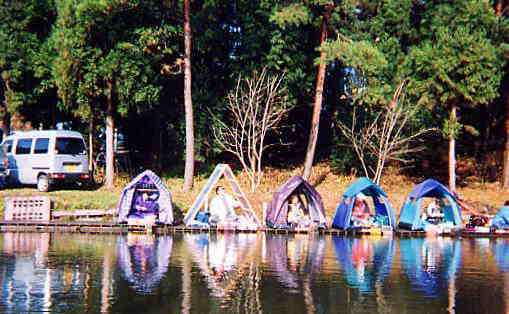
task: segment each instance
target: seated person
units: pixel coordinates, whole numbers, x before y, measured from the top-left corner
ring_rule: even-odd
[[[439,205],[435,199],[433,199],[427,207],[426,211],[425,220],[432,222],[438,222],[442,220],[444,215],[442,212],[441,206]]]
[[[504,205],[496,214],[492,220],[491,226],[496,229],[505,229],[509,228],[509,201],[505,201]]]
[[[236,222],[239,218],[235,212],[235,208],[237,208],[241,205],[239,201],[233,198],[230,194],[226,193],[225,189],[221,186],[217,186],[215,191],[216,195],[212,200],[209,207],[210,213],[209,223],[214,224],[221,224],[229,222]]]
[[[366,196],[360,193],[356,198],[354,204],[352,211],[351,220],[351,221],[354,226],[366,225],[370,225],[371,223],[371,216],[369,212],[369,207],[366,201]]]
[[[294,195],[290,200],[288,210],[288,216],[287,221],[290,226],[301,227],[308,227],[310,224],[310,220],[308,216],[304,214],[301,202],[300,203],[298,197]]]
[[[142,218],[148,215],[154,215],[158,214],[159,206],[156,200],[157,198],[157,193],[151,196],[146,192],[141,193],[143,194],[138,194],[135,201],[134,206],[134,211],[128,217],[137,217]]]

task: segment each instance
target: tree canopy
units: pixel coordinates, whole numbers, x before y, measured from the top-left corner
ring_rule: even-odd
[[[326,63],[317,147],[317,159],[332,161],[338,171],[360,171],[361,164],[338,126],[350,123],[354,115],[358,127],[369,125],[390,103],[400,83],[406,81],[400,105],[417,112],[406,124],[404,132],[411,134],[434,127],[443,131],[427,134],[423,141],[424,150],[405,159],[414,160],[412,173],[418,175],[422,172],[444,177],[447,171],[443,159],[431,156],[445,154],[449,137],[454,135],[460,161],[470,159],[488,167],[483,156],[492,151],[503,152],[506,134],[501,113],[505,112],[504,78],[508,77],[507,56],[509,52],[509,22],[507,15],[496,13],[496,3],[482,0],[403,0],[343,1],[321,0],[304,1],[250,0],[225,1],[209,0],[190,0],[190,24],[192,31],[192,94],[196,158],[200,161],[231,159],[214,139],[212,130],[219,119],[228,119],[227,96],[234,90],[236,79],[263,68],[272,73],[286,76],[281,83],[289,109],[277,134],[264,139],[271,147],[265,165],[302,165],[312,124],[313,103],[316,93],[317,70],[322,55]],[[72,120],[78,130],[95,138],[104,126],[110,109],[115,128],[125,134],[133,151],[144,152],[138,161],[143,167],[172,168],[182,166],[185,155],[184,62],[183,1],[67,0],[0,0],[0,95],[4,130],[22,128],[26,126],[52,128],[58,122]],[[483,165],[461,176],[486,175]],[[321,41],[321,28],[324,24],[328,35]],[[456,118],[452,119],[450,114],[453,107],[458,109]],[[15,125],[10,116],[27,123]],[[426,167],[443,170],[434,172],[426,171]],[[500,179],[498,172],[488,180]],[[280,142],[289,143],[283,146],[272,145]]]

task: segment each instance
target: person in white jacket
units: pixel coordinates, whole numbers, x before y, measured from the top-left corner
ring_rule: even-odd
[[[234,209],[240,207],[240,202],[225,191],[225,189],[221,186],[217,186],[215,192],[216,190],[216,196],[212,199],[209,207],[211,220],[212,221],[218,224],[224,223],[228,221],[237,221],[238,217]]]

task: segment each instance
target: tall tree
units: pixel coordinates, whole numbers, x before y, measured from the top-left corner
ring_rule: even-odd
[[[317,7],[321,13],[317,18],[320,22],[320,39],[319,46],[323,45],[327,39],[329,19],[333,11],[336,6],[334,1],[324,1],[317,0],[313,1],[308,1],[293,3],[277,11],[272,19],[282,27],[288,24],[294,24],[298,25],[312,23],[313,21],[313,8]],[[320,117],[322,109],[323,93],[326,70],[326,50],[320,50],[320,55],[318,65],[318,70],[315,88],[315,94],[312,118],[305,161],[304,165],[303,176],[307,181],[310,177],[315,153],[318,136]]]
[[[85,119],[91,118],[94,112],[91,108],[95,107],[104,113],[106,128],[106,186],[113,187],[114,177],[114,156],[115,152],[113,138],[116,116],[124,116],[131,110],[142,110],[159,101],[160,87],[154,83],[158,72],[151,58],[146,55],[147,46],[139,45],[146,27],[160,26],[161,20],[154,17],[155,8],[160,8],[158,2],[142,1],[132,1],[128,3],[116,0],[102,1],[86,1],[60,0],[58,4],[58,26],[54,32],[57,54],[57,60],[54,65],[54,73],[63,105]]]
[[[502,178],[501,182],[504,189],[509,189],[509,65],[506,63],[504,74],[504,79],[501,86],[502,100],[505,105],[505,141],[503,159],[503,169]],[[505,0],[496,0],[495,3],[495,13],[498,18],[507,22],[509,17],[509,1]],[[509,51],[507,51],[505,56],[509,55]]]
[[[321,110],[322,106],[324,85],[326,68],[326,52],[322,49],[320,52],[320,59],[316,82],[315,96],[313,113],[308,144],[306,152],[306,157],[304,165],[303,176],[307,181],[311,174],[318,136]],[[327,39],[327,28],[328,20],[331,14],[332,6],[326,6],[324,14],[322,18],[322,22],[320,34],[320,47]]]
[[[51,4],[47,1],[29,1],[5,0],[0,2],[0,57],[0,103],[4,134],[9,134],[11,125],[11,116],[15,115],[25,106],[34,104],[36,100],[35,90],[40,82],[35,76],[33,62],[42,43],[48,35],[52,21]]]
[[[461,108],[470,108],[489,103],[498,96],[498,88],[500,83],[503,63],[502,57],[502,50],[495,37],[500,36],[498,23],[487,3],[473,0],[466,0],[450,3],[430,3],[423,15],[423,22],[419,30],[424,39],[420,44],[411,48],[409,55],[403,67],[403,74],[412,78],[408,87],[420,99],[436,112],[449,112],[448,117],[442,116],[445,120],[443,127],[444,136],[449,139],[449,188],[454,192],[456,188],[456,140],[462,127],[458,113]],[[465,24],[466,19],[469,23]]]
[[[185,171],[183,189],[186,191],[191,189],[193,185],[194,169],[194,126],[193,109],[191,87],[192,80],[191,69],[191,56],[192,34],[190,22],[190,0],[184,0],[184,36],[185,48],[184,71],[184,95],[185,113],[186,135]]]
[[[431,117],[431,123],[441,125],[444,137],[449,140],[449,169],[451,190],[455,189],[456,140],[462,127],[460,120],[461,109],[472,108],[489,103],[496,97],[502,63],[500,42],[501,26],[486,2],[474,0],[416,2],[411,0],[389,1],[382,0],[359,6],[348,17],[352,19],[351,26],[344,26],[349,31],[338,34],[338,39],[324,46],[330,56],[341,61],[345,65],[356,70],[357,75],[365,79],[366,84],[357,86],[356,90],[360,96],[353,101],[376,109],[378,105],[387,106],[387,91],[393,89],[395,82],[408,79],[408,104],[425,104],[428,110],[419,123],[423,126],[427,118]]]

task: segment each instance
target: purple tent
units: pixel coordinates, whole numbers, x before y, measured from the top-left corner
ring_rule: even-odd
[[[149,203],[141,200],[142,193],[149,193],[152,195],[149,201],[153,203],[150,209],[152,214],[157,215],[157,222],[165,224],[172,224],[174,219],[173,214],[172,199],[169,191],[161,180],[156,174],[149,170],[146,170],[135,178],[123,189],[118,206],[118,222],[121,223],[126,222],[129,217],[133,215],[139,215],[136,211],[134,205],[142,202]]]
[[[288,205],[290,197],[294,195],[305,198],[307,205],[305,209],[304,208],[305,214],[309,214],[310,219],[322,228],[326,228],[327,224],[325,215],[323,202],[320,195],[312,185],[311,185],[300,176],[294,176],[281,186],[278,191],[274,193],[271,203],[267,209],[266,218],[266,223],[268,227],[279,229],[284,229],[289,228],[287,219],[288,217]]]

